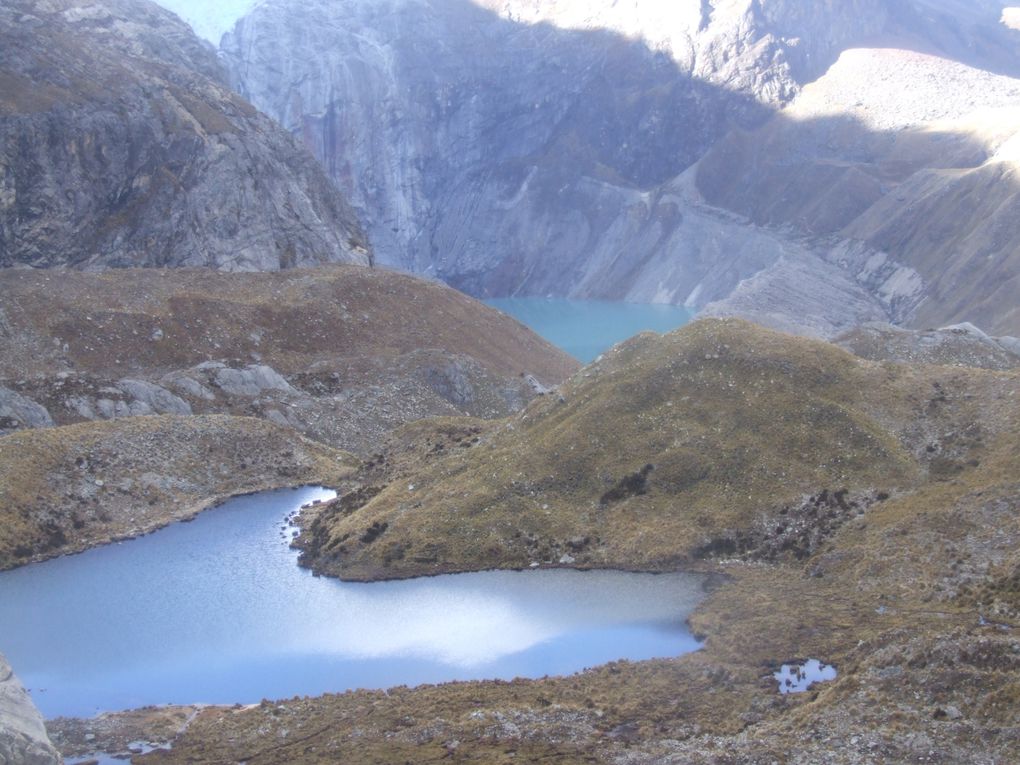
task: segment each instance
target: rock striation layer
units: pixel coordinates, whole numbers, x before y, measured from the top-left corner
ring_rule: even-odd
[[[270,270],[329,262],[370,263],[368,243],[352,211],[309,154],[271,120],[228,89],[215,54],[172,14],[145,0],[13,0],[0,7],[0,265],[67,266],[83,269],[131,266],[205,266],[226,270]]]

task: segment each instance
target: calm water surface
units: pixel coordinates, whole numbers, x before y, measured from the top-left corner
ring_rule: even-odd
[[[237,498],[189,523],[176,524],[148,536],[0,574],[0,602],[6,623],[0,623],[0,646],[46,716],[88,716],[100,711],[166,703],[250,703],[269,698],[462,679],[530,677],[569,673],[614,659],[674,656],[698,648],[685,626],[685,618],[701,596],[701,579],[691,575],[653,575],[572,571],[490,572],[368,584],[343,583],[299,569],[284,519],[305,502],[333,496],[327,489],[305,488]]]
[[[552,343],[584,363],[588,363],[613,345],[645,330],[667,332],[690,322],[691,314],[685,307],[661,304],[643,304],[601,301],[587,301],[529,297],[489,299],[486,303],[512,316]]]

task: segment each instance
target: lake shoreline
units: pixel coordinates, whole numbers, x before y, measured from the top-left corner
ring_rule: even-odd
[[[217,508],[232,500],[274,491],[298,490],[311,487],[334,488],[313,481],[296,485],[284,483],[269,483],[248,488],[239,492],[221,495],[198,501],[179,512],[168,513],[165,517],[139,528],[109,536],[108,538],[77,542],[70,542],[58,550],[36,553],[22,562],[0,569],[0,573],[17,569],[52,560],[79,555],[88,551],[145,537],[176,524],[193,522],[204,513]]]

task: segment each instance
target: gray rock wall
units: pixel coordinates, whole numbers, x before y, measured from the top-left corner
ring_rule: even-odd
[[[707,273],[696,248],[684,245],[692,228],[681,224],[687,211],[652,197],[733,127],[753,127],[796,94],[805,76],[822,71],[842,46],[879,30],[888,22],[884,0],[847,0],[820,8],[799,2],[735,0],[712,3],[646,1],[636,4],[488,0],[479,5],[465,0],[395,0],[383,3],[276,0],[259,5],[224,38],[222,53],[236,89],[302,139],[359,210],[381,261],[437,276],[476,295],[539,294],[670,299],[682,303]],[[728,289],[752,269],[744,264],[732,269]],[[657,279],[647,261],[671,264]]]
[[[352,211],[309,154],[271,120],[226,88],[215,54],[175,17],[146,0],[13,0],[0,7],[0,266],[22,265],[97,268],[124,266],[207,266],[227,270],[271,270],[331,261],[369,263],[368,245]]]
[[[382,261],[436,276],[476,296],[545,295],[668,302],[748,316],[829,335],[860,321],[910,321],[932,290],[933,274],[880,243],[845,241],[841,229],[909,170],[945,160],[946,151],[908,156],[881,131],[854,132],[836,118],[786,120],[783,113],[826,76],[845,50],[858,45],[926,51],[1002,74],[1020,63],[992,0],[968,4],[937,0],[838,0],[821,4],[791,0],[715,0],[707,2],[580,0],[405,0],[344,2],[269,0],[253,10],[224,39],[221,52],[235,87],[305,142],[362,215]],[[869,120],[896,120],[901,106],[877,103],[873,92],[888,89],[890,74],[866,70],[825,107],[837,115],[866,111]],[[904,68],[892,89],[900,101],[938,111],[945,97],[928,98],[931,76]],[[789,151],[774,162],[767,132],[775,125],[792,125]],[[925,230],[907,203],[884,216]],[[993,98],[946,80],[942,88],[962,98]],[[998,306],[973,318],[991,326],[1006,299],[996,297]],[[968,318],[966,312],[923,319],[943,322]]]

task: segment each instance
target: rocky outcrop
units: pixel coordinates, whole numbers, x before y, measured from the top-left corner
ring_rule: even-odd
[[[937,329],[908,330],[885,324],[864,324],[834,338],[833,342],[861,357],[877,360],[885,360],[914,364],[919,363],[969,366],[995,370],[1006,370],[1020,368],[1020,339],[1013,337],[991,337],[969,323]]]
[[[34,705],[29,695],[14,674],[13,670],[0,653],[0,761],[6,765],[56,765],[63,760],[50,741],[41,715]]]
[[[31,399],[6,388],[0,386],[0,432],[21,427],[47,427],[53,425],[53,421],[47,410]]]
[[[277,125],[227,88],[215,54],[172,14],[145,0],[12,0],[0,10],[0,265],[65,266],[87,269],[129,266],[206,266],[227,270],[270,270],[335,261],[369,263],[368,244],[349,206],[306,152]]]
[[[420,417],[465,414],[481,417],[506,416],[571,373],[578,364],[510,318],[447,287],[381,269],[336,266],[271,274],[221,274],[193,270],[117,269],[100,274],[20,269],[0,272],[4,322],[0,327],[0,434],[22,428],[156,414],[230,414],[261,417],[334,446],[368,454],[389,429]]]

